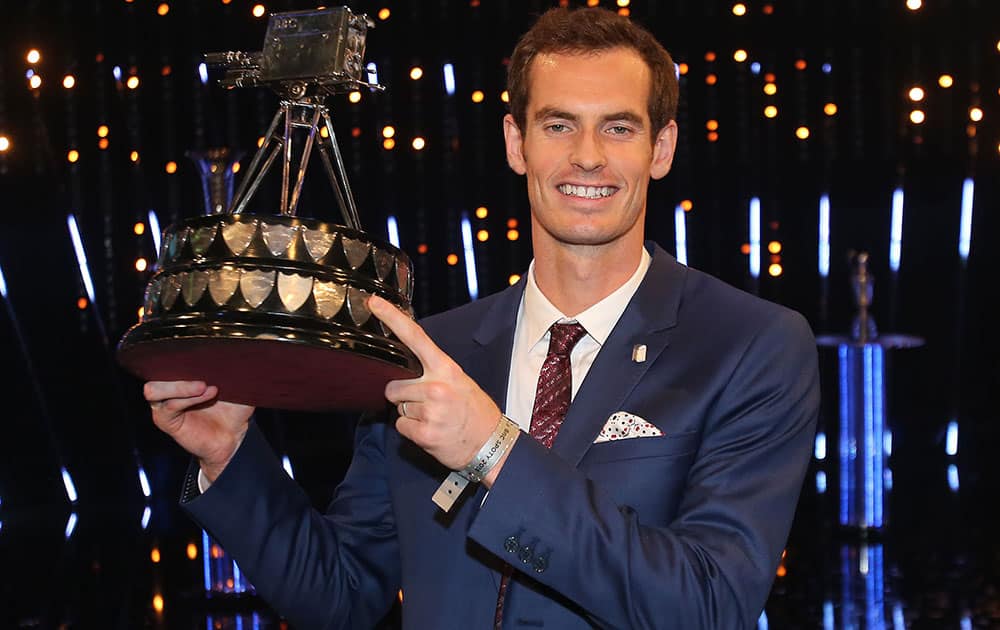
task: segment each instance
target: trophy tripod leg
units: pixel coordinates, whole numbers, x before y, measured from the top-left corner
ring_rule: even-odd
[[[321,112],[320,108],[316,106],[312,119],[307,138],[300,161],[296,182],[292,194],[290,203],[288,209],[288,214],[294,216],[296,213],[297,205],[299,201],[306,171],[320,120]]]
[[[281,110],[284,114],[284,132],[283,136],[284,144],[284,152],[282,168],[282,180],[280,210],[280,214],[285,215],[289,214],[288,210],[290,175],[292,156],[292,115],[291,104],[287,102],[283,102],[281,106]]]
[[[262,167],[254,176],[248,187],[246,196],[238,201],[240,202],[231,210],[231,214],[240,214],[256,191],[266,174],[270,169],[277,158],[283,147],[282,143],[279,141],[272,147],[267,159]],[[244,181],[250,181],[248,176]],[[266,148],[267,144],[263,146]]]
[[[322,161],[336,197],[339,208],[347,226],[356,230],[361,230],[360,225],[356,218],[351,214],[339,185],[336,173],[334,169],[328,148],[321,142],[317,144]]]
[[[343,183],[346,202],[350,212],[351,218],[358,230],[360,227],[360,222],[357,210],[338,144],[335,137],[332,122],[327,109],[323,107],[322,114],[327,131],[332,149],[333,161],[340,179]]]
[[[242,209],[252,195],[253,191],[248,192],[248,187],[251,181],[260,178],[255,178],[261,160],[265,154],[276,130],[281,116],[283,112],[280,109],[275,115],[264,137],[265,141],[256,153],[247,170],[230,204],[229,214],[238,214],[239,212],[233,210],[238,207]],[[266,172],[266,166],[263,171]]]

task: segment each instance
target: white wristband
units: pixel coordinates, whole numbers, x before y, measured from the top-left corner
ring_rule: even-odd
[[[432,500],[445,512],[449,511],[468,484],[480,482],[495,466],[518,437],[520,430],[517,424],[505,416],[501,416],[500,421],[493,433],[469,464],[460,471],[452,471],[434,494]]]

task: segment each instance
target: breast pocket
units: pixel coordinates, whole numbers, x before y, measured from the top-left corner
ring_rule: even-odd
[[[700,434],[695,431],[654,437],[634,438],[593,444],[581,464],[581,468],[590,479],[619,505],[635,512],[644,524],[655,526],[666,526],[676,517],[687,478],[700,442]]]

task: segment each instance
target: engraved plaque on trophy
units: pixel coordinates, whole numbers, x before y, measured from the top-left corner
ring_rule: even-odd
[[[365,410],[385,406],[383,389],[388,380],[418,376],[421,368],[415,357],[367,308],[367,298],[377,294],[412,315],[412,264],[405,252],[363,231],[326,103],[327,96],[360,88],[384,89],[362,80],[365,37],[373,21],[344,7],[271,14],[263,51],[206,54],[207,63],[226,70],[220,83],[227,88],[265,86],[280,94],[280,107],[232,198],[220,201],[225,181],[205,182],[207,214],[179,222],[164,231],[155,272],[147,286],[142,320],[125,334],[118,346],[118,360],[129,371],[146,380],[202,380],[219,386],[219,399],[259,406],[298,410]],[[318,152],[345,225],[295,216],[312,152]],[[281,171],[281,195],[275,214],[249,214],[244,211],[266,174],[277,164]],[[203,154],[201,168],[210,179],[212,164],[227,170],[226,155]],[[298,137],[302,150],[292,151]]]

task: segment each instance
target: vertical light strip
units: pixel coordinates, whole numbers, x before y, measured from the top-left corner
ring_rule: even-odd
[[[898,601],[893,604],[892,618],[893,620],[893,630],[905,630],[906,626],[902,606]]]
[[[387,217],[387,228],[388,238],[391,244],[396,247],[400,247],[400,243],[397,220],[395,216],[391,215]]]
[[[686,265],[688,264],[686,242],[686,223],[685,212],[679,203],[675,208],[675,229],[676,257],[679,263]]]
[[[68,470],[63,465],[61,468],[61,474],[68,499],[73,505],[77,502],[78,498],[74,483]]]
[[[900,266],[902,233],[904,202],[904,193],[902,188],[896,188],[893,193],[892,202],[890,245],[889,263],[890,267],[893,272],[898,272]]]
[[[945,450],[947,455],[952,456],[957,455],[958,449],[958,433],[959,429],[957,420],[953,420],[948,423],[946,434],[946,439]]]
[[[819,232],[818,255],[818,268],[820,276],[824,278],[828,277],[829,273],[830,257],[830,202],[828,193],[820,196],[819,209]]]
[[[815,480],[816,482],[816,489],[819,494],[825,494],[827,487],[827,479],[826,472],[822,470],[817,471]]]
[[[757,196],[750,199],[749,212],[749,243],[750,247],[749,260],[749,269],[750,273],[753,278],[758,278],[760,271],[760,259],[761,255],[760,240],[760,200]]]
[[[885,429],[883,433],[883,450],[886,457],[890,457],[892,455],[893,443],[893,436],[891,430]]]
[[[5,279],[3,272],[2,267],[0,267],[0,297],[7,298],[7,287]]]
[[[869,345],[872,361],[872,393],[873,427],[872,457],[873,475],[872,481],[873,487],[874,527],[881,527],[883,523],[884,508],[883,504],[884,496],[884,450],[885,416],[883,396],[885,391],[883,380],[884,370],[883,363],[884,351],[882,345]],[[881,559],[881,546],[878,554]]]
[[[212,590],[212,586],[210,570],[210,564],[211,560],[210,556],[211,550],[211,545],[209,537],[206,531],[202,530],[202,546],[203,566],[204,588],[205,592],[210,592]]]
[[[467,215],[463,214],[461,220],[462,237],[465,260],[466,275],[470,299],[474,300],[478,299],[478,283],[471,225]]]
[[[76,513],[72,512],[69,516],[66,525],[65,529],[64,534],[65,539],[68,540],[73,534],[78,521],[78,517]]]
[[[198,72],[200,80],[202,84],[207,84],[209,79],[207,66],[205,62],[201,62],[198,67]]]
[[[294,474],[291,462],[289,457],[287,454],[282,456],[282,466],[290,478],[294,479]]]
[[[824,460],[826,457],[826,450],[827,445],[825,432],[820,431],[816,434],[814,445],[814,457],[818,460]]]
[[[140,465],[138,470],[140,485],[143,493],[146,498],[149,498],[151,495],[151,491],[148,479],[144,468]]]
[[[148,529],[151,517],[151,507],[147,505],[144,509],[141,521],[142,530]]]
[[[86,291],[91,302],[95,302],[94,293],[94,289],[87,261],[75,216],[71,212],[67,218],[67,222],[77,259],[81,275]]]
[[[241,571],[235,560],[232,561],[233,571],[233,592],[238,593],[245,592],[246,589]]]
[[[148,212],[148,221],[150,232],[154,245],[155,250],[158,256],[160,250],[161,242],[161,227],[156,213],[152,208]]]
[[[446,63],[443,67],[444,83],[446,94],[450,96],[453,96],[455,92],[455,82],[454,69],[452,63]]]
[[[963,262],[967,261],[969,255],[971,243],[971,228],[973,212],[974,188],[974,180],[971,178],[965,178],[963,185],[963,189],[961,205],[961,217],[959,243],[959,253]]]
[[[840,523],[844,525],[850,523],[851,509],[851,493],[856,480],[856,476],[851,455],[851,423],[853,419],[853,412],[849,404],[852,385],[850,378],[849,353],[850,345],[841,343],[838,347],[840,432],[839,447],[840,487],[840,507],[839,511]]]
[[[864,480],[864,518],[863,522],[865,526],[872,526],[875,521],[875,460],[876,454],[881,458],[881,449],[876,449],[875,443],[875,419],[874,400],[873,365],[872,345],[866,344],[863,348],[864,428],[863,443]]]
[[[954,492],[959,491],[959,478],[958,467],[954,464],[950,464],[947,469],[947,477],[949,488]]]
[[[823,602],[823,630],[834,630],[835,626],[834,606],[832,601],[828,600]]]

